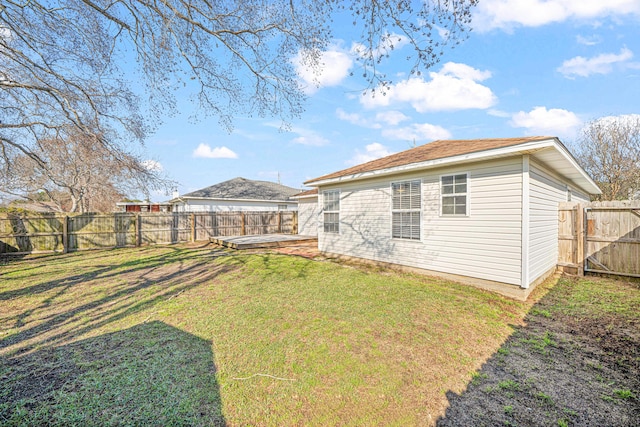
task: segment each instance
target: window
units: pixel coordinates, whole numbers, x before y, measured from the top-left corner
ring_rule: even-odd
[[[324,191],[323,194],[324,227],[324,232],[329,233],[339,233],[339,221],[340,199],[340,190],[332,190],[330,191]]]
[[[468,174],[464,174],[450,175],[441,177],[441,215],[451,215],[466,216],[468,212],[468,189],[467,184],[468,178]]]
[[[278,207],[278,211],[286,211],[288,206],[289,205],[283,204],[279,204]]]
[[[391,184],[392,192],[392,238],[416,240],[420,240],[421,181],[418,180],[393,183]]]

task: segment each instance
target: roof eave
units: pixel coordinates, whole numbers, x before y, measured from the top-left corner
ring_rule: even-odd
[[[583,190],[591,194],[597,195],[602,194],[602,190],[598,186],[582,167],[579,165],[577,161],[564,145],[556,138],[557,143],[556,147],[558,151],[564,158],[579,174],[578,183],[574,178],[573,180],[576,184],[580,186]]]
[[[427,161],[414,163],[355,174],[351,174],[333,178],[307,181],[303,184],[316,187],[373,178],[447,166],[455,164],[462,164],[482,160],[520,154],[532,154],[541,150],[553,148],[562,156],[563,160],[569,163],[578,173],[578,179],[570,179],[582,190],[590,194],[601,194],[601,191],[597,185],[579,165],[575,159],[558,139],[554,137],[552,138],[492,149],[479,151],[455,156],[441,158]]]
[[[547,139],[540,141],[536,141],[494,149],[480,151],[454,156],[440,158],[426,161],[414,163],[355,174],[346,175],[338,177],[321,180],[316,180],[306,181],[304,185],[317,186],[345,182],[395,174],[456,164],[465,163],[495,157],[500,157],[525,151],[530,151],[545,148],[554,144],[554,139]]]
[[[317,192],[316,194],[313,194],[301,196],[291,196],[291,198],[297,200],[302,199],[306,199],[317,198],[318,196]]]

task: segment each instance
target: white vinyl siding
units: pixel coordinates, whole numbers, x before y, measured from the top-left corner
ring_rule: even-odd
[[[340,190],[323,191],[323,225],[325,233],[339,233],[340,213]]]
[[[421,206],[421,184],[419,179],[411,181],[395,182],[391,184],[392,210],[392,238],[415,240],[420,240]]]
[[[318,229],[320,208],[318,202],[318,197],[309,198],[299,199],[298,204],[298,234],[303,235],[314,236],[318,236]]]
[[[571,188],[572,199],[571,201],[575,203],[589,203],[591,200],[590,196],[575,189],[576,188]]]
[[[341,196],[340,212],[341,234],[319,233],[319,247],[322,251],[393,263],[442,272],[519,285],[521,273],[521,223],[522,161],[519,157],[479,162],[455,168],[444,168],[406,174],[393,178],[379,178],[340,184]],[[391,182],[421,180],[421,241],[412,241],[392,238],[392,207]],[[441,216],[441,175],[467,175],[467,203],[472,216]]]
[[[185,202],[181,202],[173,204],[172,208],[174,212],[213,212],[248,211],[278,211],[280,205],[285,206],[282,203],[266,201],[236,200],[217,200],[195,199],[186,199]],[[297,203],[287,203],[287,210],[297,211]]]
[[[567,186],[539,164],[531,160],[529,180],[530,184],[529,199],[529,257],[528,261],[529,267],[529,282],[532,282],[556,266],[558,258],[558,206],[560,202],[566,202]],[[576,193],[572,193],[572,200],[577,200]]]

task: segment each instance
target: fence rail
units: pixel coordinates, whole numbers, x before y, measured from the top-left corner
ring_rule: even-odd
[[[0,217],[0,254],[13,253],[18,254],[44,252],[64,252],[91,249],[200,241],[208,241],[211,237],[281,233],[288,234],[297,234],[297,211],[250,212],[142,213],[122,213],[67,215],[44,214],[38,215],[5,214]]]
[[[640,201],[622,201],[620,202],[594,202],[587,204],[561,204],[559,210],[559,257],[558,264],[567,271],[581,275],[585,272],[592,272],[634,277],[640,277]]]

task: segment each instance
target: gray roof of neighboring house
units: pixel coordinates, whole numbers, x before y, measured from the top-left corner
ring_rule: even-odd
[[[258,200],[281,201],[289,200],[291,196],[300,192],[300,189],[298,189],[267,181],[259,181],[238,177],[233,179],[182,195],[181,198],[206,198],[219,199],[242,200]]]

